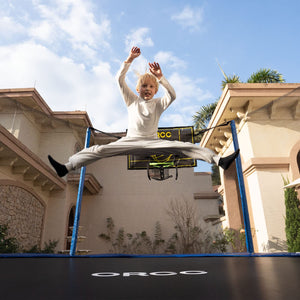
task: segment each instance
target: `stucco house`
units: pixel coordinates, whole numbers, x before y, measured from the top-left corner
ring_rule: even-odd
[[[11,235],[17,238],[23,248],[28,249],[34,245],[43,246],[48,240],[59,240],[56,250],[61,251],[68,249],[70,245],[70,228],[73,224],[79,178],[79,172],[73,172],[63,178],[59,178],[48,163],[47,155],[51,154],[59,161],[66,161],[68,157],[83,148],[87,127],[93,127],[87,113],[82,111],[52,111],[36,89],[0,89],[0,224],[8,224]],[[193,168],[183,168],[179,170],[179,177],[177,181],[172,178],[162,182],[153,180],[149,181],[145,170],[127,170],[127,157],[116,157],[98,161],[87,166],[82,203],[80,223],[81,227],[78,249],[88,250],[93,254],[109,252],[109,245],[99,238],[99,234],[106,232],[106,220],[111,217],[118,228],[122,228],[133,234],[144,231],[151,235],[156,222],[160,223],[163,236],[167,238],[174,233],[174,225],[167,216],[166,211],[172,201],[187,202],[194,207],[203,230],[213,232],[218,231],[221,226],[213,225],[219,216],[219,195],[213,191],[210,173],[194,173]],[[92,133],[90,145],[107,143],[115,139],[98,133]],[[116,135],[125,135],[124,131]]]
[[[227,85],[220,98],[216,109],[208,127],[213,127],[229,120],[235,120],[237,129],[246,193],[255,252],[267,252],[286,251],[284,187],[284,178],[292,182],[300,177],[300,83],[283,83],[238,83]],[[223,227],[233,228],[238,231],[243,227],[243,221],[235,165],[232,165],[227,171],[221,171],[222,186],[218,190],[224,197],[224,206],[226,214],[222,219]],[[207,132],[201,142],[201,146],[210,148],[222,155],[230,154],[233,150],[232,137],[230,127],[219,127]]]

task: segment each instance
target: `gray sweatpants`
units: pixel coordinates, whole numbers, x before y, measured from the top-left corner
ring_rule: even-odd
[[[143,155],[166,154],[174,154],[176,155],[183,154],[193,159],[207,161],[205,162],[218,164],[220,157],[211,150],[207,148],[203,148],[188,142],[172,141],[160,139],[142,139],[138,138],[124,137],[117,141],[104,145],[96,145],[86,148],[70,157],[66,166],[69,171],[85,166],[99,159],[123,155],[137,155],[141,154]]]

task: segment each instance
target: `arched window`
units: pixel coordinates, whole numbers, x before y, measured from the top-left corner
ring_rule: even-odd
[[[300,172],[300,151],[298,151],[297,158],[297,163],[299,174]]]
[[[300,140],[298,140],[291,149],[290,152],[290,165],[292,178],[297,179],[295,178],[299,178],[300,172]]]
[[[69,250],[70,250],[71,243],[71,239],[70,238],[72,236],[72,230],[74,222],[75,216],[75,212],[76,208],[77,207],[73,206],[70,211],[68,221],[68,235],[67,242],[66,249]]]

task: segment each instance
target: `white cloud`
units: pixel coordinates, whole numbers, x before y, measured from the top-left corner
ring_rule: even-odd
[[[25,34],[26,30],[24,26],[13,19],[11,17],[0,14],[0,39],[11,40],[11,39],[16,37],[16,35],[21,35]]]
[[[193,121],[192,117],[199,108],[205,100],[211,100],[213,97],[211,93],[202,89],[200,84],[203,84],[203,80],[198,78],[199,79],[193,79],[189,77],[179,73],[175,72],[169,78],[170,82],[174,88],[176,93],[176,99],[168,109],[168,114],[163,114],[161,122],[162,126],[181,126],[192,125]]]
[[[47,21],[39,21],[41,22],[37,22],[30,28],[29,29],[29,35],[35,39],[39,40],[48,44],[52,44],[58,37],[58,35],[55,29],[55,26],[49,22]]]
[[[154,44],[149,34],[150,29],[148,28],[143,27],[136,30],[133,30],[126,36],[125,40],[126,52],[128,52],[133,46],[144,47],[152,47]]]
[[[110,37],[110,21],[103,13],[97,13],[97,19],[90,1],[76,0],[55,0],[49,1],[33,0],[31,10],[26,9],[22,15],[18,14],[19,7],[11,7],[11,10],[6,10],[0,22],[2,37],[4,31],[7,37],[16,36],[16,33],[23,34],[20,38],[9,40],[12,44],[0,47],[0,70],[6,70],[5,74],[0,72],[0,88],[23,88],[35,86],[52,110],[57,111],[87,110],[95,128],[110,131],[118,131],[125,130],[127,126],[127,119],[126,108],[121,97],[112,71],[109,64],[98,59],[99,52],[109,46],[108,42]],[[32,16],[37,12],[37,17]]]
[[[162,65],[168,65],[168,67],[177,69],[180,68],[186,68],[186,63],[182,60],[175,56],[174,56],[172,52],[160,51],[155,56],[154,60],[158,62]]]
[[[125,50],[128,54],[133,46],[142,47],[140,48],[147,47],[152,47],[154,44],[150,36],[149,37],[150,29],[148,28],[143,27],[135,30],[131,30],[129,34],[125,36]],[[137,58],[139,59],[134,60],[131,70],[132,71],[137,74],[136,75],[134,79],[135,80],[136,80],[137,76],[146,72],[147,72],[148,68],[148,64],[149,60],[143,56],[143,49],[141,49],[142,54]],[[130,75],[131,72],[129,72],[129,80],[131,80]]]
[[[42,1],[35,0],[34,3],[40,18],[33,21],[29,30],[29,35],[33,38],[49,46],[54,45],[57,49],[59,45],[65,49],[66,42],[70,44],[73,50],[81,52],[86,58],[95,59],[95,50],[105,48],[109,46],[108,40],[111,38],[111,31],[110,20],[103,14],[96,17],[92,10],[92,7],[89,1],[77,0],[55,0],[43,4]]]
[[[22,88],[35,86],[52,110],[87,110],[95,128],[106,131],[121,131],[127,129],[127,113],[113,74],[110,63],[99,60],[100,51],[106,49],[109,45],[111,33],[110,21],[106,15],[98,13],[97,18],[90,0],[32,0],[33,6],[24,11],[24,15],[15,10],[15,15],[13,19],[11,11],[5,11],[4,18],[0,19],[0,34],[6,36],[6,41],[15,43],[0,47],[0,69],[6,71],[0,74],[0,88]],[[191,116],[199,107],[202,101],[212,96],[200,88],[201,80],[187,77],[178,72],[168,76],[177,93],[177,99],[162,117],[162,122],[168,123],[169,126],[190,124]],[[142,27],[131,31],[125,38],[126,52],[134,45],[142,47],[150,47],[154,45],[149,27]],[[186,68],[186,63],[171,52],[161,51],[155,55],[155,60],[162,64],[163,71],[171,67],[171,71],[178,71]],[[144,74],[148,66],[148,61],[142,54],[133,64],[128,74],[127,79],[130,87],[135,88],[136,77],[132,74],[134,70]],[[112,51],[110,60],[115,63],[115,58]],[[9,38],[17,36],[16,40]],[[163,89],[159,92],[163,94]]]
[[[203,79],[197,78],[199,79],[192,79],[189,77],[176,72],[171,75],[169,79],[173,87],[175,88],[177,97],[180,100],[177,102],[189,103],[187,102],[193,103],[196,105],[198,105],[205,100],[211,99],[212,98],[212,94],[208,91],[204,91],[200,86],[201,83],[203,83]]]
[[[171,20],[173,20],[183,27],[183,28],[188,29],[191,31],[197,31],[201,29],[204,17],[204,15],[203,17],[204,11],[202,7],[192,8],[190,6],[186,6],[181,12],[175,15],[171,16]]]
[[[0,69],[6,70],[5,74],[0,72],[0,88],[18,88],[35,87],[52,110],[65,111],[82,110],[86,109],[95,127],[101,130],[116,131],[127,129],[127,119],[126,108],[121,97],[113,74],[108,63],[100,62],[91,70],[87,70],[83,64],[78,64],[66,57],[60,57],[45,47],[32,42],[25,43],[8,47],[0,47]]]
[[[132,65],[130,73],[132,70],[134,74],[135,72],[135,76],[134,80],[136,81],[139,75],[142,74],[146,73],[148,69],[148,62],[149,62],[142,54],[139,58],[134,61]]]
[[[109,18],[103,13],[98,12],[96,16],[94,4],[89,0],[51,0],[47,1],[39,0],[32,0],[30,5],[10,5],[9,8],[3,9],[0,13],[0,38],[7,42],[14,42],[17,40],[33,40],[47,46],[53,51],[57,53],[62,53],[71,57],[80,59],[85,59],[88,63],[97,61],[97,51],[106,49],[110,46],[109,42],[111,37],[111,24]]]
[[[180,113],[171,113],[167,114],[163,114],[161,118],[159,126],[162,127],[170,127],[187,126],[189,121],[189,120],[186,119],[185,116]]]

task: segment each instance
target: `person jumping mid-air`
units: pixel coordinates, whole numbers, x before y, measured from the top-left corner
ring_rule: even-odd
[[[162,140],[158,138],[157,133],[159,120],[161,115],[176,98],[175,91],[163,74],[159,64],[157,62],[149,63],[149,68],[150,72],[139,76],[136,88],[137,96],[128,86],[125,80],[126,74],[133,60],[140,56],[141,52],[139,47],[133,47],[128,57],[122,64],[117,76],[120,91],[127,107],[128,113],[128,128],[127,135],[115,142],[105,145],[96,145],[86,148],[70,157],[68,162],[64,164],[59,163],[49,155],[48,158],[58,175],[62,177],[71,171],[87,165],[99,159],[122,155],[139,154],[147,155],[162,154],[172,154],[176,155],[183,154],[191,158],[217,164],[224,169],[228,168],[238,155],[239,150],[226,157],[221,158],[208,148],[204,148],[188,142]],[[165,93],[163,97],[159,98],[153,98],[158,90],[159,85],[163,86]]]

